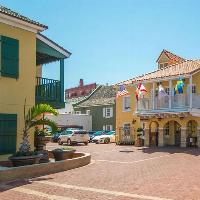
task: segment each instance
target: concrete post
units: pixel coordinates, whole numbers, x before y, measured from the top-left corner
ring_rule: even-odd
[[[200,147],[200,127],[197,127],[197,146]]]
[[[186,127],[181,127],[181,147],[186,147]]]
[[[144,145],[147,147],[149,147],[149,129],[145,128],[144,130],[145,138]]]
[[[159,128],[158,141],[158,145],[159,147],[163,147],[164,145],[164,129],[163,128]]]

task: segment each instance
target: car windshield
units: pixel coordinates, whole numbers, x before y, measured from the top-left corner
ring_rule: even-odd
[[[62,132],[61,135],[69,135],[73,133],[73,131],[70,131],[66,130]]]
[[[107,133],[105,134],[107,135],[111,135],[115,134],[115,131],[111,131]]]
[[[93,134],[96,136],[101,135],[105,133],[102,131],[98,131]]]

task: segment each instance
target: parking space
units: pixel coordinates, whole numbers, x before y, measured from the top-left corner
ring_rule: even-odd
[[[88,145],[79,145],[73,146],[77,151],[88,152],[92,154],[92,163],[83,167],[67,171],[49,175],[33,179],[16,181],[0,187],[2,191],[0,199],[4,200],[9,199],[14,195],[15,199],[32,199],[33,196],[39,199],[55,199],[72,200],[97,199],[129,200],[147,199],[156,200],[196,200],[200,199],[200,183],[199,179],[200,175],[200,149],[182,149],[173,147],[159,148],[148,148],[129,146],[117,146],[114,144],[90,144]],[[46,147],[50,150],[59,146],[55,143],[49,143]]]

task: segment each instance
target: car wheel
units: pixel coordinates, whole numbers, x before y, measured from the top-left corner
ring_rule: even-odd
[[[71,145],[71,140],[69,138],[67,141],[67,145]]]
[[[88,142],[84,142],[85,145],[88,145]]]
[[[110,143],[110,138],[105,138],[104,143],[106,144]]]
[[[62,143],[60,138],[58,141],[59,146],[60,145],[64,144],[63,143],[63,141]]]

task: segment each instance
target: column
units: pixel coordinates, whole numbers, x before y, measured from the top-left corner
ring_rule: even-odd
[[[155,83],[153,81],[153,85],[152,98],[152,108],[154,111],[155,107]]]
[[[186,127],[181,127],[181,147],[186,147]]]
[[[200,127],[197,127],[197,146],[200,147]]]
[[[144,144],[146,147],[149,147],[149,129],[145,128],[144,131],[145,135],[145,139]]]
[[[191,74],[189,81],[190,88],[189,93],[190,91],[189,98],[189,108],[192,109],[192,76]]]
[[[64,59],[61,59],[60,62],[60,92],[61,102],[64,102]]]
[[[165,146],[164,145],[164,129],[163,128],[159,128],[158,142],[158,146],[161,147]]]
[[[169,83],[169,109],[173,108],[172,107],[172,81],[170,78]]]

